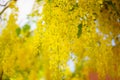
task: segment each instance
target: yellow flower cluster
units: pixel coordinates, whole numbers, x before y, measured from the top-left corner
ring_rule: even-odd
[[[118,0],[62,0],[42,0],[43,6],[43,10],[42,14],[36,13],[40,11],[33,10],[32,17],[36,16],[40,18],[36,23],[37,27],[34,31],[30,31],[30,26],[26,25],[21,28],[16,23],[17,17],[13,9],[13,13],[9,17],[9,21],[8,19],[7,25],[2,31],[0,35],[0,79],[7,80],[92,80],[91,76],[96,78],[99,80],[106,80],[108,76],[110,79],[114,79],[118,80],[120,75],[120,67],[119,63],[120,52],[119,47],[120,49],[120,38],[119,13],[120,6],[119,5],[120,1]],[[37,0],[34,6],[36,9],[36,4],[40,4],[41,0]],[[10,3],[10,7],[14,9],[13,3]],[[42,5],[37,5],[38,7]]]

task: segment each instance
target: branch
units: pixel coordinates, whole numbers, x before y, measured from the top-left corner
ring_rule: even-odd
[[[2,14],[9,6],[6,6],[0,13],[1,16]]]
[[[0,13],[1,16],[2,14],[9,6],[6,5],[11,1],[9,1],[4,4],[0,4],[0,6],[6,6],[4,8]]]
[[[0,13],[1,16],[3,12],[9,7],[8,3],[12,2],[10,1],[15,1],[16,2],[18,0],[9,0],[9,1],[2,5],[1,3],[0,6],[6,6],[4,8]]]
[[[0,4],[0,6],[5,6],[11,1],[9,1],[4,4]]]
[[[3,74],[3,69],[0,75],[0,80],[2,80]]]

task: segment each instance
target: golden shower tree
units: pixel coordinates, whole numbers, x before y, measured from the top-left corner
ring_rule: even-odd
[[[1,4],[0,6],[4,6],[0,13],[1,18],[2,22],[4,15],[8,8],[12,10],[8,20],[6,18],[4,25],[0,24],[1,29],[0,38],[0,80],[119,80],[120,78],[120,22],[120,0],[36,0],[31,14],[27,15],[30,17],[36,17],[38,18],[36,22],[37,28],[31,32],[32,25],[26,24],[21,28],[16,22],[18,18],[18,14],[19,10],[16,5],[17,0],[9,0],[9,2],[4,5]],[[42,13],[39,13],[39,7],[43,6],[43,9]],[[71,65],[73,66],[71,69]]]

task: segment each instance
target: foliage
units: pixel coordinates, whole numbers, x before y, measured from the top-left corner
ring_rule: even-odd
[[[17,0],[11,0],[8,5],[12,12],[11,13],[8,20],[6,19],[7,23],[1,32],[0,37],[0,80],[119,80],[120,78],[120,21],[120,1],[118,0],[36,0],[31,14],[27,15],[30,17],[36,17],[39,19],[35,22],[38,27],[32,31],[31,30],[32,25],[28,24],[28,23],[21,27],[16,23],[18,17],[17,13],[19,10],[15,4]],[[43,6],[43,10],[42,13],[39,13],[39,7]],[[3,16],[4,14],[4,10],[0,15]],[[0,24],[0,28],[5,25]],[[73,68],[70,67],[72,63]],[[113,46],[113,41],[115,43]],[[70,60],[70,65],[69,63]],[[70,70],[73,69],[75,70]]]

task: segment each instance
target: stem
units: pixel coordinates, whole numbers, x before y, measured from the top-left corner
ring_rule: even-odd
[[[4,11],[10,6],[6,6],[0,13],[0,15],[3,15],[1,14],[5,12]]]
[[[0,75],[0,80],[2,80],[3,73],[3,69]]]
[[[9,1],[4,4],[0,4],[0,6],[5,6],[11,1]]]

